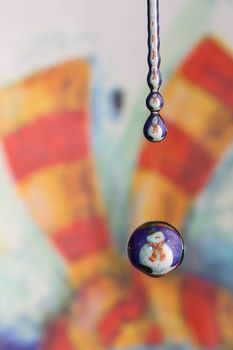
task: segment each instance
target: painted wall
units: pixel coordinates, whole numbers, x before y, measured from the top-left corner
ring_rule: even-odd
[[[1,3],[0,22],[0,129],[1,135],[0,158],[0,350],[14,350],[191,349],[229,349],[233,347],[232,325],[233,315],[232,281],[233,255],[232,213],[233,205],[232,183],[233,163],[232,141],[233,131],[233,95],[232,23],[233,0],[191,0],[161,1],[161,21],[163,92],[165,103],[163,114],[169,128],[168,140],[159,145],[148,144],[142,137],[142,126],[148,115],[145,105],[147,65],[146,1],[105,0],[93,1],[79,0],[19,1],[9,0]],[[152,219],[165,220],[180,228],[186,243],[186,255],[182,268],[176,272],[156,281],[132,270],[126,257],[126,245],[130,232],[139,224]]]

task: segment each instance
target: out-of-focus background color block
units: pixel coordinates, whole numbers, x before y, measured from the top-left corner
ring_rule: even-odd
[[[0,22],[0,231],[0,350],[185,350],[200,349],[233,350],[233,191],[233,45],[232,32],[233,0],[187,0],[161,1],[161,42],[164,106],[162,114],[167,123],[169,132],[165,141],[159,144],[151,144],[143,139],[142,128],[148,114],[144,103],[148,92],[146,84],[147,64],[146,0],[110,0],[92,1],[77,0],[21,1],[10,0],[1,3]],[[186,244],[185,259],[181,268],[161,279],[152,279],[132,269],[126,257],[126,246],[129,235],[138,225],[151,220],[165,220],[180,229]]]

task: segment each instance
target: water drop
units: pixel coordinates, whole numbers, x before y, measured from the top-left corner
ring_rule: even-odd
[[[144,127],[144,135],[146,138],[148,140],[152,142],[159,142],[163,140],[166,137],[167,133],[167,129],[165,124],[162,118],[159,114],[160,113],[151,113],[151,114],[147,120]]]
[[[157,112],[161,110],[163,106],[163,99],[159,92],[151,92],[147,98],[146,102],[148,109],[152,112]]]
[[[133,266],[142,272],[152,277],[160,277],[168,273],[178,267],[182,262],[184,255],[184,245],[183,240],[179,232],[172,226],[164,222],[155,221],[146,223],[136,229],[131,236],[128,243],[128,253],[129,259]]]

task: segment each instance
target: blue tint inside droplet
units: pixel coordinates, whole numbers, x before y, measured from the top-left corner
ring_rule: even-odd
[[[128,253],[129,259],[133,266],[144,273],[153,277],[161,277],[179,266],[183,260],[184,252],[184,245],[183,240],[179,232],[173,227],[167,223],[154,221],[156,222],[149,222],[136,229],[131,236],[128,243]]]
[[[163,140],[166,137],[167,133],[167,129],[165,124],[162,118],[159,114],[160,113],[152,113],[148,119],[147,120],[144,127],[144,134],[147,140],[151,142],[159,142]]]

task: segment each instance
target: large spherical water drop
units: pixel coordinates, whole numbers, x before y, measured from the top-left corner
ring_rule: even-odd
[[[184,245],[183,240],[179,232],[172,226],[166,223],[154,221],[156,222],[149,222],[144,224],[135,230],[131,236],[128,243],[128,253],[129,259],[133,266],[142,272],[152,277],[160,277],[168,273],[178,267],[182,262],[184,254]]]

